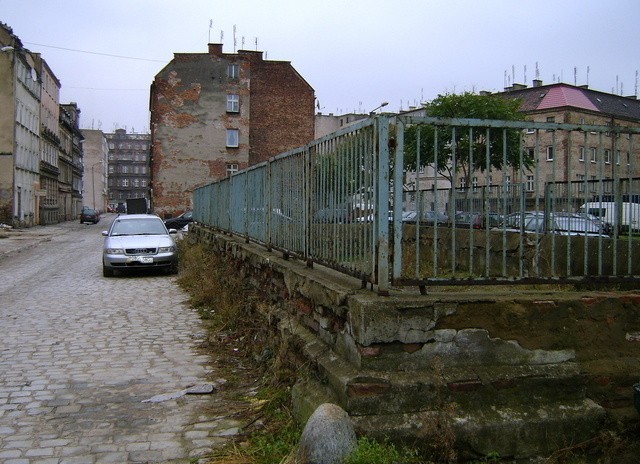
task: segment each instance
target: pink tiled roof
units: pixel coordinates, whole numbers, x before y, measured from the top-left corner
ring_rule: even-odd
[[[580,89],[572,87],[562,86],[555,86],[550,88],[537,107],[537,109],[548,109],[566,106],[579,108],[596,111],[599,111],[597,107],[586,97]]]

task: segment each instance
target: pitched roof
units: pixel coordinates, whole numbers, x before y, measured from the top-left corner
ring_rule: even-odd
[[[541,100],[537,107],[540,110],[568,106],[595,111],[599,110],[584,94],[580,89],[572,87],[561,86],[557,86],[549,89]]]
[[[529,87],[508,90],[499,94],[504,97],[521,99],[520,111],[529,112],[566,107],[581,109],[640,121],[640,100],[592,90],[585,87],[580,87],[562,83],[557,83],[543,86]]]

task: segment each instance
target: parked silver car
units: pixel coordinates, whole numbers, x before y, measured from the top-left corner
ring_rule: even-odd
[[[173,236],[178,232],[174,229],[167,229],[161,218],[155,215],[145,214],[135,214],[131,215],[120,215],[114,219],[108,231],[101,232],[104,237],[103,252],[103,276],[108,277],[113,276],[115,270],[138,269],[161,269],[173,273],[177,272],[177,253],[176,244]]]

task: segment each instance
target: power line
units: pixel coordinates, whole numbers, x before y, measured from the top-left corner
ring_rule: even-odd
[[[149,91],[149,89],[129,89],[107,88],[100,88],[84,87],[80,87],[64,86],[64,89],[76,89],[87,90],[108,91]]]
[[[28,42],[24,42],[25,44],[34,45],[47,48],[51,48],[74,52],[90,54],[110,57],[124,59],[153,62],[162,63],[166,63],[166,60],[157,60],[142,58],[124,56],[97,52],[82,50],[68,48],[56,46],[47,45],[36,43]]]

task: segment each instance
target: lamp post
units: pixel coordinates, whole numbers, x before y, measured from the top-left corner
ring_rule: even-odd
[[[379,106],[370,111],[369,115],[372,116],[374,115],[375,111],[384,107],[388,105],[390,103],[386,102],[382,102]]]

